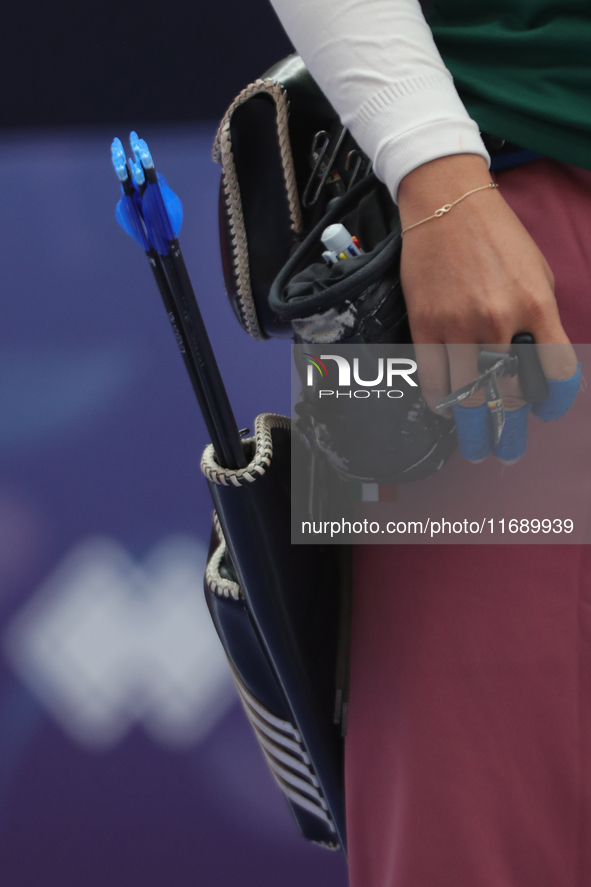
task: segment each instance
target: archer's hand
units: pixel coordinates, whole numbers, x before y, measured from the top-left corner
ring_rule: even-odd
[[[530,332],[537,343],[563,346],[539,350],[543,369],[548,380],[570,380],[577,372],[577,357],[561,324],[554,294],[554,278],[546,260],[499,190],[489,189],[470,195],[445,214],[405,233],[401,259],[401,280],[406,302],[424,396],[432,409],[447,394],[476,378],[479,344],[506,351],[515,333]],[[483,159],[475,155],[454,155],[429,162],[411,172],[402,181],[398,197],[403,229],[471,190],[493,181]],[[525,406],[517,378],[499,379],[506,411],[516,411]],[[477,407],[484,402],[484,393],[478,392],[459,409]],[[443,347],[420,349],[421,343]],[[453,349],[458,344],[475,346]]]

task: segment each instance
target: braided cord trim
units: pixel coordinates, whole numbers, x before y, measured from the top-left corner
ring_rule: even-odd
[[[236,600],[244,599],[244,596],[238,583],[220,575],[219,568],[227,550],[227,544],[216,512],[214,510],[213,517],[213,523],[219,544],[206,564],[205,580],[210,591],[218,597],[222,597],[227,598],[231,597]]]
[[[289,134],[289,104],[286,90],[278,83],[270,79],[264,80],[259,79],[245,88],[232,103],[222,120],[215,138],[212,152],[214,161],[221,164],[224,196],[228,213],[233,254],[232,258],[236,283],[239,309],[246,331],[256,339],[264,339],[256,313],[251,286],[247,240],[239,185],[232,148],[230,126],[233,113],[242,104],[257,94],[264,93],[270,94],[275,102],[278,140],[290,215],[291,229],[297,237],[303,232],[303,222]]]
[[[255,442],[255,455],[248,465],[240,469],[221,468],[215,460],[213,445],[208,445],[204,451],[201,462],[201,469],[208,480],[215,484],[228,486],[232,485],[238,487],[246,483],[251,483],[264,474],[271,463],[273,452],[272,430],[276,428],[287,429],[291,428],[291,420],[287,417],[277,414],[267,413],[258,415],[255,421],[255,435],[243,442]]]

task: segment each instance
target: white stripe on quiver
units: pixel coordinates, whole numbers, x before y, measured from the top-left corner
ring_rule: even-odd
[[[246,708],[247,714],[257,733],[261,732],[268,738],[287,751],[289,751],[293,754],[299,755],[306,764],[310,764],[310,759],[302,744],[287,737],[283,734],[272,728],[261,719],[251,709]]]
[[[282,731],[292,735],[297,742],[301,744],[301,735],[293,726],[290,722],[283,720],[272,714],[261,705],[243,685],[239,684],[238,688],[244,702],[247,704],[271,726]]]
[[[292,802],[298,805],[308,812],[323,820],[329,827],[331,831],[337,833],[332,821],[327,812],[313,802],[283,783],[280,779],[276,777],[279,784],[283,792]]]
[[[305,776],[309,778],[313,785],[319,786],[318,781],[307,764],[290,753],[283,750],[269,740],[255,728],[256,736],[264,751],[268,752],[270,756]]]
[[[328,809],[327,805],[318,788],[311,784],[311,780],[302,778],[296,775],[287,768],[282,766],[269,754],[265,755],[274,774],[282,783],[286,783],[292,788],[304,793],[312,798],[319,803],[322,808],[326,810]]]
[[[268,711],[246,688],[235,673],[237,685],[243,705],[275,779],[290,802],[317,817],[327,824],[332,832],[336,832],[327,803],[298,729],[289,721],[282,719]]]

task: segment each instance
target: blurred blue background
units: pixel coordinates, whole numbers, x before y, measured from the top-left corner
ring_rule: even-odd
[[[198,465],[207,436],[145,257],[114,221],[119,186],[110,165],[109,146],[114,135],[126,138],[128,126],[5,131],[0,134],[0,262],[2,290],[0,336],[0,883],[16,887],[186,887],[297,887],[345,887],[346,871],[342,857],[306,843],[300,836],[244,716],[202,599],[201,581],[213,507]],[[224,296],[217,239],[218,169],[211,160],[214,123],[152,124],[141,126],[160,169],[184,202],[183,250],[240,427],[250,426],[259,411],[289,412],[289,343],[255,343],[239,327]]]

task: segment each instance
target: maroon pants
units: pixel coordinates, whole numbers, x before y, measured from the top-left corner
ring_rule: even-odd
[[[591,883],[591,546],[402,546],[356,546],[354,552],[354,601],[349,728],[346,744],[346,793],[351,887],[589,887]],[[501,191],[540,247],[556,276],[556,292],[563,324],[573,343],[591,342],[591,173],[552,160],[541,160],[497,175]]]

